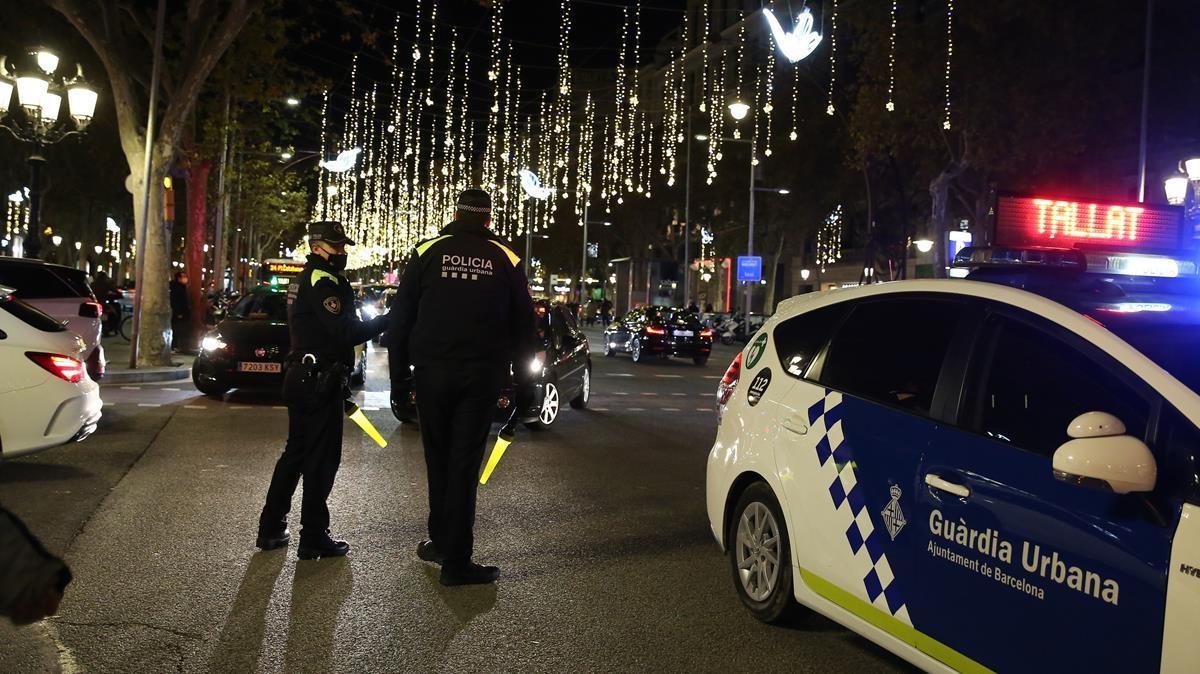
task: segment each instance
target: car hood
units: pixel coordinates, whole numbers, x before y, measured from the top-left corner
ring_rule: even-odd
[[[227,318],[221,321],[217,326],[216,330],[223,340],[229,343],[241,346],[253,344],[275,344],[287,346],[290,342],[290,338],[287,323],[265,320],[231,319]]]

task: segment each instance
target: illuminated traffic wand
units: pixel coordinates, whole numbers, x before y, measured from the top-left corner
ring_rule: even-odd
[[[386,448],[387,442],[365,415],[363,411],[354,403],[346,399],[344,407],[346,415],[357,425],[381,448]]]
[[[515,437],[514,419],[510,418],[500,430],[495,444],[480,478],[480,484],[485,485],[507,449],[511,444]]]

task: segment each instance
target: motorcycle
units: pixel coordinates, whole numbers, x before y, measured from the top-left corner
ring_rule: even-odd
[[[731,315],[719,323],[716,329],[722,344],[727,345],[731,345],[736,341],[740,340],[744,341],[746,336],[746,325],[744,317],[739,313],[731,314]]]

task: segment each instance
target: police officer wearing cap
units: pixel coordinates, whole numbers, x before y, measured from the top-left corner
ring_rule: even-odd
[[[347,555],[349,544],[330,538],[327,502],[340,463],[343,428],[344,402],[348,396],[348,377],[354,362],[354,347],[381,333],[387,322],[386,315],[364,322],[357,317],[352,287],[343,274],[347,262],[346,245],[354,245],[339,222],[325,221],[308,225],[310,252],[302,272],[288,287],[287,310],[291,349],[286,360],[283,396],[288,405],[289,430],[285,449],[276,464],[260,518],[256,546],[266,551],[287,545],[290,538],[286,520],[298,481],[303,478],[299,559],[314,559]]]
[[[499,395],[514,361],[525,362],[534,355],[535,312],[520,258],[491,231],[491,198],[486,192],[471,188],[459,194],[456,217],[437,237],[419,243],[411,255],[394,302],[386,337],[394,392],[408,388],[411,373],[427,466],[429,499],[428,538],[417,546],[417,554],[423,560],[442,564],[440,582],[444,585],[491,583],[500,575],[497,567],[479,565],[472,560],[474,520],[479,473]]]

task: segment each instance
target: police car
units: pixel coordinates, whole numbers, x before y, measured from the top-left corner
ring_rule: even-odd
[[[1152,255],[1108,255],[1067,249],[994,247],[962,250],[955,260],[968,279],[902,281],[790,298],[732,364],[718,387],[722,419],[707,467],[707,509],[713,535],[728,555],[733,582],[744,605],[759,619],[773,622],[802,605],[839,622],[926,671],[1195,671],[1200,665],[1200,640],[1192,633],[1200,611],[1200,352],[1200,285],[1193,262]],[[1114,264],[1135,266],[1143,276],[1109,273]],[[1097,256],[1110,263],[1096,274]]]

